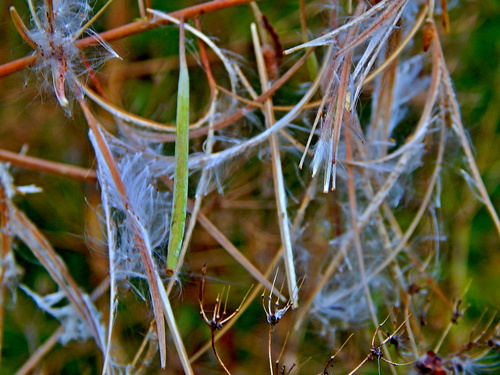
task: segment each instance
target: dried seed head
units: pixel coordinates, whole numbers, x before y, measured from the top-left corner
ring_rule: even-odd
[[[423,41],[423,50],[426,51],[429,49],[433,39],[435,36],[435,29],[433,23],[428,21],[429,22],[426,22],[423,29],[423,33],[422,37]]]
[[[48,0],[36,2],[29,0],[29,4],[34,28],[29,31],[24,25],[13,8],[11,10],[15,24],[23,37],[36,51],[38,55],[38,62],[35,68],[37,75],[41,76],[52,86],[59,103],[69,115],[70,110],[68,96],[81,99],[83,95],[77,78],[88,71],[92,71],[102,64],[108,57],[118,57],[115,52],[94,33],[87,29],[91,12],[91,7],[86,0]],[[98,53],[90,58],[86,56],[76,47],[75,43],[84,32],[95,36],[107,53]]]

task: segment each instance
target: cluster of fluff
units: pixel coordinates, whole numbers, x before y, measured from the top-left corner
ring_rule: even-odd
[[[332,100],[323,108],[326,112],[321,125],[319,138],[314,148],[314,155],[311,164],[312,174],[316,175],[323,170],[323,191],[326,192],[336,186],[337,162],[343,156],[340,152],[338,126],[334,121],[337,116],[336,111],[340,110],[345,112],[355,110],[358,100],[363,88],[363,83],[368,73],[382,56],[385,51],[385,47],[398,22],[407,10],[405,2],[398,11],[386,20],[371,37],[368,41],[362,44],[362,48],[355,49],[363,52],[359,55],[353,56],[355,66],[348,79],[349,85],[345,93],[341,94],[344,83],[340,81],[346,60],[346,56],[340,55],[333,59],[331,63],[331,72],[327,74],[327,84],[323,84],[324,96]],[[329,42],[334,45],[336,49],[341,49],[349,45],[349,41],[345,42],[350,29],[338,35],[338,41],[326,39],[321,41],[322,37],[316,38],[324,44]],[[360,124],[355,114],[349,115],[343,114],[343,131],[355,124]],[[372,20],[368,18],[356,25],[351,25],[351,28],[359,27],[358,33],[369,28]],[[339,96],[345,97],[344,108],[338,109],[336,103]],[[367,13],[382,5],[382,3],[370,9]],[[303,45],[312,46],[314,42],[308,42]],[[382,142],[387,142],[386,138]]]
[[[31,297],[40,309],[51,315],[59,321],[64,328],[64,332],[58,337],[60,344],[65,345],[72,340],[83,341],[93,338],[91,330],[81,316],[70,303],[60,306],[66,299],[66,294],[62,291],[57,292],[43,296],[39,295],[23,285],[19,287],[30,297]],[[99,331],[100,341],[104,343],[105,329],[102,323],[102,317],[100,313],[87,295],[82,294],[92,316],[92,320],[97,323],[96,325]]]
[[[366,321],[370,317],[364,282],[369,285],[373,297],[382,296],[392,302],[397,303],[398,294],[393,283],[389,282],[391,276],[387,270],[376,275],[372,272],[384,259],[383,245],[381,239],[376,236],[376,228],[374,223],[370,223],[360,234],[363,250],[363,260],[365,272],[365,280],[361,274],[359,261],[352,240],[351,233],[345,234],[330,243],[330,247],[333,254],[344,254],[343,260],[336,271],[314,300],[313,316],[322,324],[321,333],[328,336],[332,333],[331,327],[341,327],[358,326]]]
[[[3,269],[2,283],[11,290],[14,291],[18,284],[23,272],[22,267],[18,266],[15,260],[13,253],[10,252],[0,259],[0,268]]]
[[[353,171],[354,175],[357,212],[353,213],[359,224],[363,223],[363,218],[368,217],[357,235],[354,231],[351,224],[352,213],[349,204],[346,169],[340,168],[337,175],[338,183],[336,196],[340,207],[341,222],[343,235],[330,241],[331,254],[343,253],[343,259],[338,269],[318,295],[314,302],[313,316],[323,325],[322,333],[330,334],[332,325],[355,326],[363,323],[370,317],[364,284],[368,284],[373,296],[383,296],[384,300],[396,306],[399,302],[399,294],[395,288],[394,282],[388,282],[395,277],[387,267],[381,272],[374,274],[374,270],[383,262],[389,254],[389,250],[398,245],[399,241],[399,234],[393,232],[392,228],[388,228],[386,233],[381,232],[376,211],[369,216],[365,215],[377,194],[365,181],[376,181],[381,187],[391,173],[398,173],[397,179],[388,191],[384,201],[392,208],[399,209],[404,202],[406,195],[410,194],[413,189],[411,185],[411,174],[421,166],[421,160],[423,153],[423,145],[419,144],[415,149],[409,151],[411,157],[407,157],[407,163],[403,166],[396,166],[396,162],[390,162],[385,165],[368,168],[360,168]],[[364,275],[362,274],[353,238],[355,235],[359,236],[363,253]],[[399,286],[403,288],[407,287],[406,274],[397,276]],[[345,153],[343,144],[338,154],[342,155]]]
[[[80,98],[82,94],[77,79],[88,69],[82,61],[83,54],[75,45],[76,40],[81,36],[82,32],[93,36],[99,40],[104,52],[95,52],[92,57],[84,56],[91,69],[97,69],[107,57],[118,57],[115,52],[90,29],[81,31],[91,17],[92,8],[86,0],[53,0],[52,16],[46,6],[46,1],[40,1],[32,5],[35,9],[32,15],[32,22],[34,27],[29,33],[30,38],[36,46],[39,59],[35,69],[52,85],[59,103],[66,110],[70,104],[66,96]]]
[[[105,162],[98,151],[97,155],[99,164],[98,177],[102,191],[103,205],[108,216],[105,220],[112,221],[112,230],[108,229],[108,241],[110,252],[110,260],[113,264],[117,279],[124,279],[137,277],[145,279],[145,273],[140,254],[137,248],[132,225],[129,214],[139,223],[144,239],[152,257],[159,263],[163,262],[166,257],[166,248],[168,240],[170,214],[171,208],[171,194],[161,187],[160,178],[170,166],[166,164],[165,159],[159,156],[155,158],[153,150],[140,149],[129,146],[108,134],[109,144],[126,190],[127,198],[127,207],[124,207],[124,202],[115,186]],[[90,135],[91,141],[94,135]]]
[[[359,121],[355,109],[343,128],[343,132],[351,132],[354,146],[354,159],[360,163],[353,171],[356,197],[356,212],[352,213],[349,204],[347,172],[344,167],[337,168],[337,197],[341,208],[342,226],[340,232],[345,234],[331,242],[332,254],[344,253],[340,266],[315,299],[312,316],[322,324],[322,333],[330,334],[333,327],[363,324],[370,316],[364,283],[368,283],[373,299],[383,299],[383,306],[400,304],[398,288],[406,289],[410,283],[411,269],[402,267],[400,275],[392,275],[388,267],[374,275],[374,270],[384,262],[392,250],[399,245],[401,233],[397,233],[380,218],[380,206],[374,210],[370,208],[380,188],[390,179],[394,179],[382,201],[397,213],[418,190],[413,184],[412,174],[424,165],[426,149],[425,138],[435,130],[435,118],[431,117],[414,136],[414,141],[405,149],[398,149],[392,138],[393,131],[408,118],[412,99],[429,88],[430,78],[423,74],[425,55],[419,54],[411,57],[402,57],[397,70],[389,124],[375,123],[376,112],[381,110],[380,95],[384,83],[380,77],[375,80],[371,94],[372,102],[372,117],[367,124],[360,124],[366,136],[360,135],[363,142],[357,141],[356,129],[349,128],[349,122]],[[395,21],[391,19],[387,26],[383,28],[358,50],[362,54],[354,58],[354,67],[351,73],[349,94],[354,107],[358,99],[364,69],[371,64],[383,59],[386,52],[381,46],[386,44]],[[315,151],[313,166],[323,159],[326,166],[333,160],[332,135],[321,133]],[[358,234],[362,246],[364,275],[362,274],[353,237],[352,214],[362,227]],[[400,13],[405,25],[411,25],[413,21],[405,22],[409,19],[414,19],[415,7],[409,7]],[[387,155],[392,146],[394,157],[379,163],[369,162]],[[338,146],[338,160],[345,160],[345,147],[342,141]],[[434,227],[429,231],[432,241],[437,242],[438,223],[434,223]],[[338,70],[331,78],[337,81],[340,74]],[[338,84],[333,83],[332,90],[338,90]],[[404,27],[403,35],[409,31]],[[324,181],[331,179],[329,174]]]
[[[371,216],[357,234],[353,231],[351,224],[352,213],[349,206],[346,180],[347,176],[344,170],[340,170],[337,177],[339,181],[336,194],[340,204],[342,220],[342,236],[331,241],[331,254],[344,253],[343,260],[339,268],[315,299],[314,316],[325,326],[325,333],[332,325],[332,321],[343,322],[349,325],[357,325],[362,323],[369,317],[364,282],[369,285],[372,295],[383,295],[386,303],[399,304],[399,295],[394,287],[394,282],[387,282],[395,276],[390,274],[389,267],[374,276],[373,271],[384,261],[392,249],[398,245],[400,240],[400,233],[395,233],[389,226],[386,233],[381,232],[377,209]],[[397,180],[387,193],[385,201],[391,207],[399,211],[414,188],[411,184],[411,173],[419,167],[423,149],[419,147],[404,167],[399,166],[400,172]],[[377,191],[372,191],[365,182],[369,179],[379,182],[381,186],[391,172],[379,169],[361,171],[357,170],[354,174],[357,210],[354,214],[357,221],[361,223],[372,202]],[[359,238],[362,248],[365,282],[362,274],[353,238],[356,234]],[[407,275],[396,275],[401,279],[397,282],[403,289],[407,284],[406,279]]]
[[[315,319],[319,324],[319,335],[327,337],[333,337],[337,329],[346,329],[358,326],[369,319],[369,311],[367,308],[367,303],[363,288],[358,288],[354,291],[349,287],[354,284],[359,280],[351,274],[347,275],[341,272],[329,282],[328,287],[324,287],[315,299],[313,311]],[[346,293],[347,290],[353,293]]]
[[[14,180],[11,174],[10,174],[8,165],[0,162],[0,189],[2,189],[8,202],[18,194],[24,194],[37,193],[42,192],[40,188],[34,185],[18,186],[14,185]],[[11,251],[0,257],[0,267],[3,271],[2,278],[1,280],[4,285],[14,291],[18,284],[23,274],[24,270],[17,264],[13,252]],[[11,228],[7,227],[2,229],[1,236],[12,236]]]

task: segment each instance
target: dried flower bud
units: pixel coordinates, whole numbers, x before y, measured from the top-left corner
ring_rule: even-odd
[[[423,28],[423,33],[422,37],[423,41],[423,50],[426,51],[428,50],[435,35],[435,28],[433,23],[428,21],[429,22],[426,22]]]

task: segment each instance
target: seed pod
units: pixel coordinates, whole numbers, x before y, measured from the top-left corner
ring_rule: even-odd
[[[427,21],[424,26],[423,29],[423,33],[422,37],[423,41],[423,50],[426,51],[428,50],[435,35],[435,29],[434,25],[431,21]]]

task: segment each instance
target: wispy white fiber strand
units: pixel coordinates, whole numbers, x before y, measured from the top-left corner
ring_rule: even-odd
[[[290,124],[296,118],[300,115],[304,107],[312,98],[321,84],[324,75],[327,69],[329,61],[332,55],[333,48],[330,46],[325,54],[322,65],[317,76],[307,91],[298,103],[284,116],[278,120],[272,126],[253,138],[220,152],[209,155],[194,155],[190,156],[188,164],[189,170],[197,170],[205,168],[213,168],[259,145],[267,140],[270,135],[279,131]],[[161,156],[144,151],[144,156],[150,158],[163,160],[166,164],[170,164],[170,167],[165,169],[165,173],[171,173],[173,168],[174,158]],[[123,144],[123,147],[132,150],[129,145]]]
[[[116,200],[119,208],[123,210],[127,217],[130,228],[134,236],[148,279],[150,294],[159,336],[159,340],[164,339],[165,331],[164,312],[162,307],[158,305],[159,289],[155,275],[157,271],[153,260],[149,235],[135,213],[119,171],[103,132],[100,126],[84,102],[80,103],[91,128],[89,132],[89,138],[95,150],[99,165],[103,172],[103,177],[108,181],[116,194]],[[160,355],[162,368],[166,366],[166,342],[160,341]]]
[[[423,215],[428,208],[428,204],[431,200],[437,184],[439,173],[441,170],[444,151],[444,146],[445,132],[442,128],[440,140],[440,145],[435,167],[429,181],[427,190],[417,213],[414,217],[410,225],[404,234],[402,238],[399,239],[399,243],[389,255],[385,257],[382,263],[381,263],[369,273],[367,274],[365,282],[368,283],[385,269],[387,268],[394,259],[406,246],[411,236],[414,232]]]
[[[434,64],[432,74],[432,84],[429,89],[429,93],[417,127],[423,133],[421,138],[419,144],[414,143],[413,147],[406,150],[396,164],[393,170],[384,183],[375,195],[368,206],[358,220],[358,231],[362,231],[367,224],[370,218],[383,202],[391,189],[399,177],[404,171],[406,166],[422,146],[421,142],[425,133],[422,129],[427,129],[431,120],[431,113],[436,101],[441,72],[438,64]],[[304,312],[308,311],[308,307],[312,304],[316,295],[325,285],[339,266],[353,240],[353,234],[351,230],[345,234],[342,240],[340,250],[329,263],[320,280],[315,288],[315,293],[311,295],[307,301],[306,306],[302,307],[302,314],[298,315],[294,326],[294,330],[298,329],[302,323],[305,316]],[[368,282],[371,278],[367,276]]]
[[[396,24],[400,19],[406,6],[402,6],[390,25],[386,25],[382,30],[376,32],[381,34],[379,37],[373,37],[363,54],[351,76],[351,81],[356,84],[356,89],[353,98],[352,105],[357,102],[357,100],[364,84],[365,79],[376,61],[378,56],[382,49],[387,47],[386,43],[388,39],[393,32]]]
[[[112,334],[117,313],[118,302],[117,297],[117,283],[116,260],[116,254],[117,252],[115,240],[116,232],[116,226],[112,219],[108,198],[109,192],[105,191],[109,188],[105,182],[103,182],[101,177],[101,181],[100,185],[103,192],[101,199],[104,209],[106,224],[106,229],[108,242],[107,243],[109,263],[110,289],[110,297],[109,295],[110,303],[109,308],[108,331],[106,346],[106,351],[104,354],[104,363],[102,373],[103,375],[107,373],[110,374],[109,367],[110,362],[112,361],[110,352],[112,344]]]
[[[338,35],[352,27],[362,22],[371,18],[373,14],[384,8],[395,0],[384,0],[375,5],[371,7],[365,12],[351,21],[345,24],[326,34],[307,42],[291,48],[284,51],[284,54],[290,54],[297,51],[301,49],[324,45],[329,45],[333,42],[333,38]]]
[[[323,63],[319,72],[315,80],[301,99],[287,114],[280,119],[272,126],[253,138],[225,150],[211,155],[193,156],[190,158],[188,166],[190,170],[197,170],[205,167],[212,168],[253,148],[266,141],[270,135],[289,125],[301,113],[303,108],[311,99],[322,82],[323,76],[327,68],[330,59],[332,55],[332,47],[329,47],[324,57]]]

